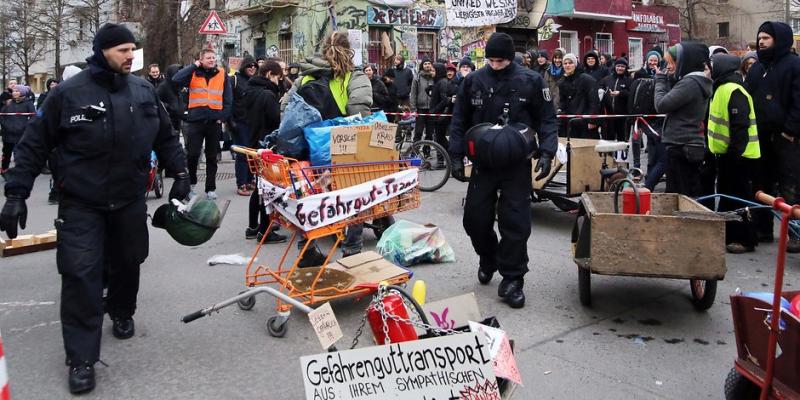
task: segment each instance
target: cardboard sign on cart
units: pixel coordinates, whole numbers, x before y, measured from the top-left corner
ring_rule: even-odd
[[[500,399],[497,383],[487,345],[482,337],[472,332],[427,339],[300,357],[306,399],[403,399],[407,400],[442,399]]]
[[[378,129],[374,129],[375,124],[350,126],[340,126],[331,128],[331,162],[335,165],[399,160],[399,152],[392,146],[388,146],[386,137],[388,131],[396,132],[397,124],[379,123]],[[333,178],[338,188],[344,188],[379,178],[393,171],[377,171],[373,173],[366,173],[362,170],[358,176],[347,174],[345,170]]]

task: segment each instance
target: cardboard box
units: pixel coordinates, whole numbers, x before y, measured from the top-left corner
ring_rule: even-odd
[[[469,321],[481,321],[482,319],[474,293],[470,292],[465,294],[445,299],[427,303],[422,307],[431,325],[437,327],[444,329],[453,329],[459,327],[467,326]],[[418,329],[418,333],[423,333],[423,330]]]
[[[393,279],[410,273],[406,269],[399,267],[386,260],[379,254],[373,251],[369,251],[341,259],[336,262],[329,264],[327,268],[335,269],[347,272],[356,278],[351,287],[366,283],[379,283],[380,281]]]
[[[355,152],[350,154],[335,154],[340,152],[336,150],[332,147],[337,146],[332,139],[331,143],[332,148],[331,155],[333,164],[347,164],[351,163],[399,160],[399,153],[394,147],[390,149],[383,147],[371,146],[370,143],[372,139],[373,129],[373,125],[361,125],[359,126],[351,126],[333,127],[331,130],[332,137],[342,135],[354,137],[356,141],[355,148]],[[349,143],[345,148],[350,148]]]

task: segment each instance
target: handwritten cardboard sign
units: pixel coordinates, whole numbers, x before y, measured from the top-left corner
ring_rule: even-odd
[[[427,315],[428,319],[433,326],[443,329],[452,329],[468,325],[469,321],[473,320],[481,320],[481,315],[473,292],[441,300],[427,303],[423,306],[423,310]],[[423,330],[419,330],[418,333],[423,333]]]
[[[473,321],[469,321],[470,330],[480,335],[484,335],[487,345],[488,350],[493,362],[493,366],[496,376],[508,379],[522,386],[521,375],[511,348],[507,335],[503,330],[478,323]]]
[[[306,399],[403,399],[407,400],[440,399],[500,399],[490,356],[482,336],[472,333],[466,333],[428,339],[300,357]]]
[[[331,148],[330,154],[334,155],[347,154],[356,154],[358,139],[357,131],[354,127],[346,126],[341,127],[335,127],[331,129],[331,140],[330,144]]]
[[[387,123],[378,121],[374,124],[370,138],[370,146],[389,149],[395,149],[395,138],[397,130],[397,124]]]
[[[326,303],[309,313],[308,317],[313,328],[324,350],[327,349],[337,341],[343,337],[340,327],[329,302]]]

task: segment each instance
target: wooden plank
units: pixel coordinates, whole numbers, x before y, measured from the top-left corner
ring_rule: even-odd
[[[0,254],[1,257],[6,257],[24,254],[52,249],[57,247],[57,242],[50,242],[46,243],[36,244],[22,247],[8,247],[4,248]]]
[[[10,247],[19,247],[28,246],[34,244],[34,240],[33,235],[27,234],[29,235],[20,235],[15,238],[10,240]]]
[[[56,235],[51,233],[44,233],[46,234],[42,234],[34,235],[33,238],[34,244],[39,244],[44,243],[55,242],[56,240]]]

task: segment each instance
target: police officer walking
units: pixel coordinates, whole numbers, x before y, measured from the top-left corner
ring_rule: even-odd
[[[6,202],[0,213],[0,229],[13,238],[17,236],[17,226],[25,229],[27,214],[25,200],[29,197],[34,182],[53,148],[59,165],[57,181],[61,196],[56,224],[58,234],[57,267],[62,279],[60,314],[68,371],[69,392],[76,393],[91,391],[95,386],[94,364],[99,358],[104,309],[103,299],[104,269],[108,269],[108,295],[105,309],[113,321],[112,334],[119,339],[128,339],[134,335],[133,317],[139,285],[140,265],[148,255],[148,229],[146,221],[145,187],[150,166],[151,151],[155,150],[161,164],[174,173],[175,179],[169,198],[184,199],[190,189],[185,157],[177,136],[173,135],[169,118],[150,84],[140,78],[130,74],[135,38],[125,26],[108,23],[99,29],[93,41],[94,55],[88,59],[88,68],[52,90],[39,114],[28,126],[16,149],[16,166],[8,172],[5,187]]]
[[[464,227],[480,259],[478,279],[481,284],[488,284],[497,270],[503,278],[497,294],[513,308],[524,307],[523,277],[528,270],[527,240],[531,231],[530,197],[531,185],[531,163],[529,154],[512,154],[507,151],[525,146],[503,146],[498,144],[512,142],[529,128],[538,133],[539,145],[535,155],[538,159],[535,171],[542,177],[549,175],[552,158],[557,148],[557,128],[554,109],[548,87],[538,73],[513,63],[514,47],[512,38],[504,33],[494,33],[487,42],[486,53],[488,65],[466,77],[456,98],[452,123],[449,151],[453,160],[453,177],[465,181],[463,157],[467,154],[474,162],[469,182],[463,220]],[[493,124],[502,118],[508,122],[507,127],[516,127],[512,136],[501,137],[506,130],[484,129],[476,133],[475,129],[483,123]],[[498,243],[493,227],[496,214],[501,238]],[[480,135],[494,135],[498,139],[492,141],[480,140]],[[486,145],[491,142],[499,145]]]

